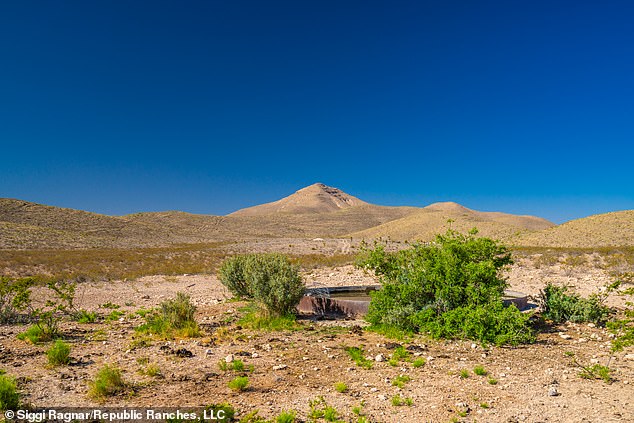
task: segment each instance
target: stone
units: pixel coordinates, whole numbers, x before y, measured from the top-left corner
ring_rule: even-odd
[[[280,365],[275,365],[271,368],[274,370],[281,370],[287,368],[288,366],[284,364],[278,364]]]
[[[225,357],[225,362],[228,363],[232,363],[234,360],[234,355],[232,354],[230,354]]]
[[[381,362],[385,361],[385,358],[383,354],[379,354],[374,358],[376,362]]]
[[[550,387],[548,391],[548,395],[551,396],[558,396],[559,394],[559,393],[556,387]]]

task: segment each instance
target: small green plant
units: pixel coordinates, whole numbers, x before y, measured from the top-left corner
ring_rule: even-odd
[[[339,418],[339,413],[334,407],[330,406],[326,406],[323,411],[324,413],[323,417],[325,421],[332,422],[337,422]]]
[[[51,337],[50,334],[45,333],[41,326],[36,325],[32,325],[26,331],[17,335],[18,340],[27,340],[34,344],[38,344],[38,343],[50,340]]]
[[[338,420],[339,413],[336,409],[328,405],[322,395],[316,399],[312,400],[309,400],[309,404],[310,410],[308,416],[311,419],[316,420],[322,418],[327,421],[334,422]]]
[[[360,416],[362,415],[362,411],[365,404],[365,403],[363,400],[360,405],[352,407],[351,412],[352,410],[352,413],[358,416]]]
[[[391,398],[391,404],[394,406],[400,406],[403,404],[403,400],[400,395],[396,395]]]
[[[182,292],[178,292],[176,298],[167,300],[161,303],[159,310],[146,315],[146,323],[138,327],[137,331],[154,335],[165,338],[172,338],[176,336],[185,337],[196,337],[200,336],[200,330],[194,318],[196,308],[190,301],[190,297]]]
[[[275,422],[278,423],[294,423],[296,419],[296,415],[295,411],[290,410],[292,411],[283,411],[275,418]]]
[[[498,384],[498,380],[494,378],[490,377],[488,380],[488,383],[491,385],[496,385]]]
[[[462,369],[459,374],[459,375],[461,379],[465,379],[470,377],[470,374],[468,370],[466,369]]]
[[[121,393],[125,390],[126,385],[123,379],[121,370],[116,367],[106,364],[97,373],[94,381],[92,382],[89,393],[92,398],[99,400],[103,400],[108,397]]]
[[[392,385],[402,389],[407,382],[411,381],[411,378],[407,375],[399,375],[392,381]]]
[[[47,352],[47,356],[49,365],[54,366],[65,365],[70,362],[70,346],[63,341],[59,339],[55,341],[55,342]]]
[[[225,371],[225,372],[229,370],[229,363],[228,363],[223,359],[218,362],[218,366],[220,370]]]
[[[348,386],[343,382],[338,382],[334,384],[335,390],[340,393],[344,393],[348,391]]]
[[[6,411],[7,410],[17,410],[20,405],[20,395],[17,389],[15,380],[11,377],[5,374],[0,374],[0,410]]]
[[[484,367],[480,365],[478,365],[474,367],[473,371],[476,375],[481,376],[487,376],[488,374],[488,373]]]
[[[110,322],[117,321],[123,316],[126,314],[122,311],[118,310],[112,310],[105,318],[106,322]]]
[[[413,405],[413,401],[412,398],[408,397],[406,397],[404,401],[406,406],[411,406]]]
[[[157,363],[149,363],[145,369],[145,374],[151,377],[156,377],[161,376],[161,370]]]
[[[597,364],[592,365],[594,366],[587,367],[583,367],[582,371],[579,374],[580,377],[586,379],[600,379],[609,384],[614,380],[611,375],[612,371],[609,367]]]
[[[235,378],[228,383],[228,387],[233,390],[239,392],[246,390],[249,384],[249,380],[248,377],[244,376],[240,377],[240,376]]]
[[[413,367],[418,368],[422,367],[424,364],[425,366],[426,360],[423,358],[416,358],[412,363]]]
[[[575,355],[575,353],[571,351],[567,351],[563,353],[568,357],[574,357]]]
[[[301,326],[297,322],[295,315],[278,316],[268,314],[256,305],[253,304],[240,310],[246,313],[238,320],[238,324],[243,327],[255,330],[274,331],[292,331],[301,329]]]
[[[108,302],[101,305],[99,306],[102,308],[115,310],[113,309],[119,309],[120,307],[120,305],[115,304],[109,301]]]
[[[359,366],[366,369],[371,369],[373,365],[373,362],[364,356],[364,352],[361,348],[357,347],[346,347],[345,350],[351,359]]]
[[[238,359],[239,360],[234,360],[231,364],[232,370],[236,371],[237,372],[241,372],[245,370],[245,366],[243,362],[242,361]]]
[[[97,313],[95,312],[90,312],[86,310],[82,309],[75,314],[75,318],[78,323],[85,324],[94,323],[97,319]]]
[[[388,362],[390,365],[394,367],[398,365],[400,361],[408,361],[410,356],[409,351],[407,351],[404,347],[400,346],[394,350],[392,356]]]
[[[485,402],[481,402],[483,403],[480,403],[480,407],[484,409],[489,409],[490,407],[491,406],[487,403]]]

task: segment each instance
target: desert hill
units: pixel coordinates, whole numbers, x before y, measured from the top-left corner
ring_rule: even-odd
[[[239,210],[230,214],[229,216],[259,216],[280,213],[296,214],[319,213],[327,213],[352,207],[368,205],[369,204],[336,188],[330,187],[320,183],[316,183],[297,191],[293,194],[289,196],[276,201]]]
[[[627,210],[595,215],[570,221],[543,231],[522,235],[516,239],[516,245],[582,248],[616,246],[634,246],[634,210]]]
[[[459,231],[465,232],[474,227],[478,228],[480,235],[504,240],[510,240],[522,233],[541,230],[552,227],[553,223],[541,218],[530,216],[521,216],[497,212],[483,212],[472,210],[453,202],[442,202],[433,204],[400,219],[391,221],[379,226],[373,227],[362,231],[351,233],[350,236],[357,238],[371,239],[380,237],[398,240],[416,240],[427,241],[432,239],[436,234],[444,232],[450,227]]]
[[[453,202],[436,203],[423,208],[413,207],[392,207],[369,204],[340,190],[320,184],[314,184],[280,200],[240,210],[226,216],[194,214],[177,211],[139,213],[123,216],[111,216],[83,211],[49,206],[13,199],[0,199],[0,249],[132,248],[273,238],[333,238],[350,237],[367,240],[380,237],[402,240],[429,240],[449,227],[461,231],[477,227],[481,235],[500,239],[515,245],[577,247],[589,247],[634,245],[634,210],[596,215],[555,226],[547,220],[532,216],[521,216],[497,212],[484,212],[473,210]]]

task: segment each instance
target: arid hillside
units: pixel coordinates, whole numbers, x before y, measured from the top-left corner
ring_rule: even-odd
[[[427,241],[433,239],[436,234],[446,231],[449,227],[464,232],[476,226],[481,235],[509,241],[521,234],[541,230],[552,227],[553,223],[541,218],[530,216],[521,216],[496,212],[481,212],[472,210],[453,202],[446,202],[433,204],[400,219],[385,223],[385,224],[350,234],[354,238],[374,239],[379,237],[397,240],[416,240]]]
[[[320,183],[319,182],[299,190],[293,194],[280,200],[239,210],[230,214],[230,216],[260,216],[280,213],[295,214],[300,214],[327,213],[353,207],[364,206],[369,204],[336,188],[330,187]]]
[[[192,214],[176,211],[139,213],[123,216],[108,216],[84,211],[42,205],[16,199],[0,199],[0,249],[65,249],[165,247],[180,244],[251,241],[259,239],[275,239],[350,238],[369,240],[381,237],[400,241],[429,240],[449,227],[465,232],[476,226],[481,235],[496,238],[517,246],[560,247],[588,248],[610,246],[634,246],[634,210],[592,216],[555,226],[552,222],[539,217],[476,211],[452,202],[435,203],[426,207],[392,207],[369,204],[338,189],[315,183],[277,201],[236,211],[226,216]]]
[[[625,246],[634,246],[634,210],[620,211],[595,215],[570,221],[543,231],[522,235],[515,240],[517,245],[532,246],[567,247],[579,248]]]

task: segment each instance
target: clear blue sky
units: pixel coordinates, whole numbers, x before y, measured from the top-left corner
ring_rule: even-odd
[[[0,196],[112,214],[175,209],[198,213],[224,214],[245,206],[278,199],[316,181],[324,182],[375,204],[423,206],[436,201],[453,200],[475,209],[539,215],[558,222],[602,212],[634,208],[634,3],[630,1],[268,1],[20,1],[0,3],[0,142],[2,154]]]

